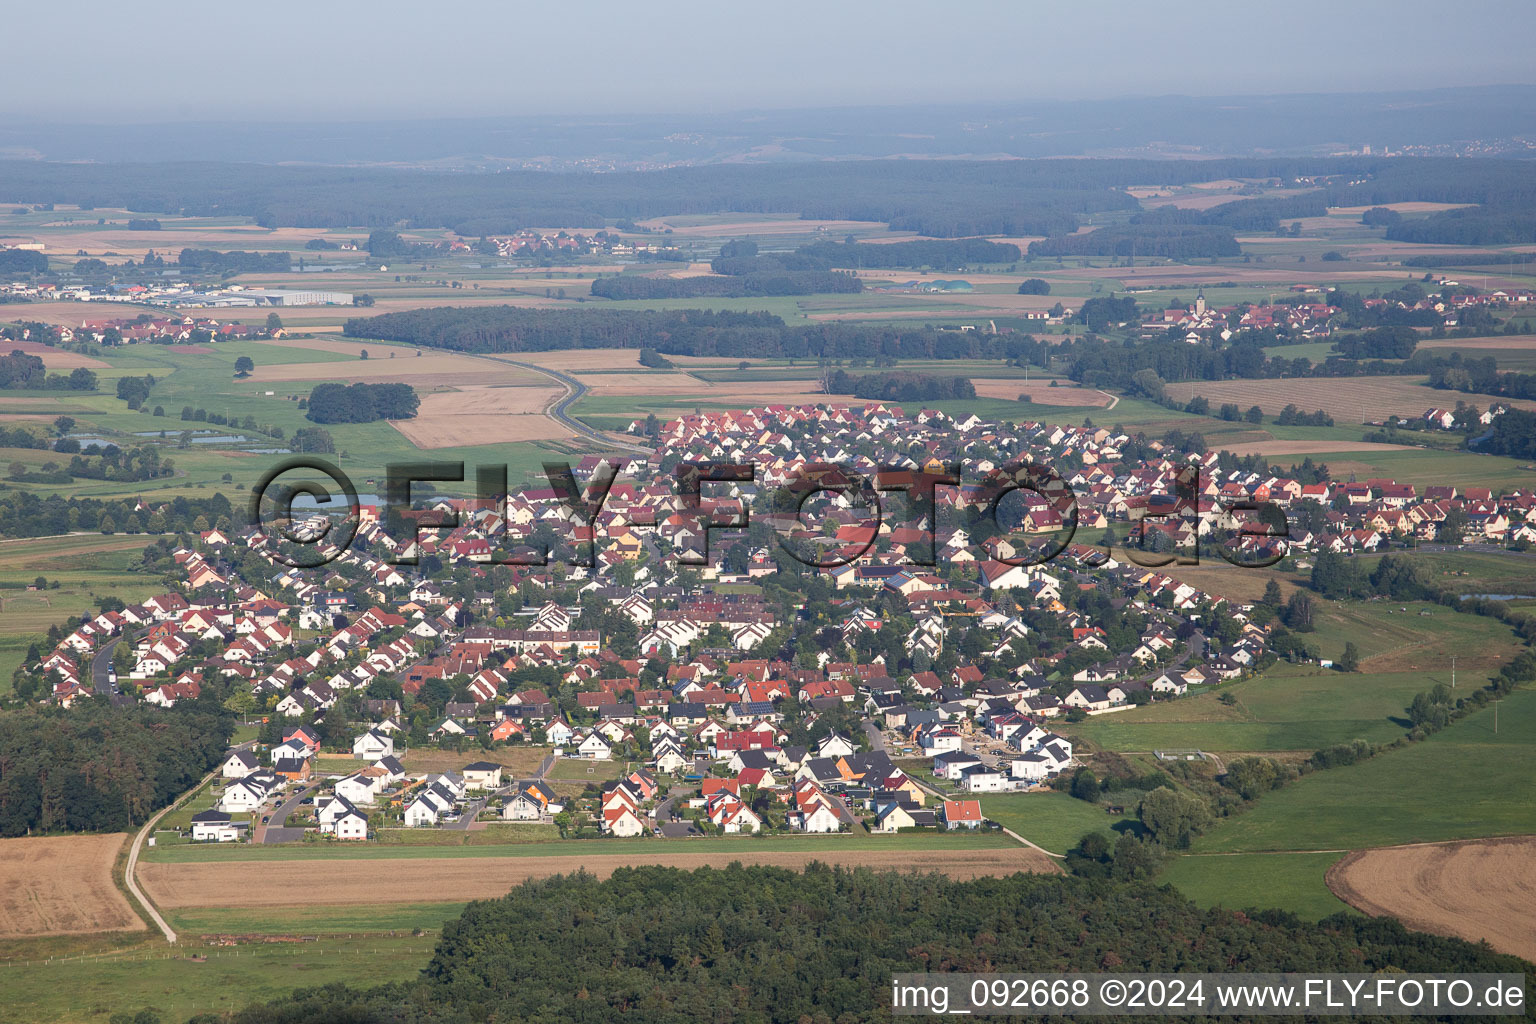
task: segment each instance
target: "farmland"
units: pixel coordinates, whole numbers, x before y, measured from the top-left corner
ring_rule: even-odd
[[[1338,861],[1326,874],[1330,889],[1355,908],[1372,915],[1390,915],[1419,930],[1488,942],[1496,949],[1536,962],[1536,841],[1536,836],[1442,844],[1425,844],[1360,851]]]
[[[242,862],[146,863],[141,869],[142,884],[158,906],[172,910],[191,907],[280,907],[297,903],[346,905],[420,901],[425,894],[444,901],[495,898],[525,880],[581,869],[604,878],[617,868],[643,864],[663,864],[686,869],[739,862],[799,868],[812,861],[879,868],[934,870],[962,879],[1020,871],[1053,872],[1058,870],[1048,858],[1015,844],[948,844],[931,850],[900,843],[883,850],[864,843],[852,847],[832,838],[802,852],[779,850],[772,840],[701,844],[680,849],[654,842],[624,853],[588,853],[582,843],[558,856],[413,858],[412,874],[419,884],[397,885],[376,875],[377,858],[349,859],[263,860],[258,873]]]
[[[115,885],[111,873],[126,836],[118,834],[0,839],[0,941],[36,936],[71,935],[142,929],[144,925]]]
[[[1390,416],[1418,417],[1427,409],[1436,406],[1453,406],[1458,399],[1485,409],[1492,402],[1504,401],[1519,407],[1536,408],[1536,402],[1501,399],[1494,396],[1438,391],[1425,386],[1423,378],[1387,376],[1379,377],[1317,378],[1273,380],[1246,380],[1182,383],[1176,387],[1181,396],[1189,388],[1215,405],[1234,402],[1244,409],[1256,404],[1269,416],[1277,415],[1285,405],[1293,404],[1303,411],[1324,410],[1340,425],[1383,421]]]
[[[1317,920],[1351,908],[1329,890],[1325,877],[1330,868],[1340,860],[1341,853],[1266,853],[1177,857],[1169,862],[1158,880],[1173,885],[1202,907],[1224,907],[1230,909],[1278,909],[1290,911],[1307,920]]]
[[[1536,690],[1523,689],[1506,698],[1499,707],[1478,711],[1424,740],[1383,753],[1360,764],[1310,773],[1291,785],[1263,797],[1251,810],[1218,821],[1193,847],[1196,853],[1258,852],[1274,850],[1344,850],[1409,843],[1526,834],[1536,830],[1536,749],[1528,742],[1536,722]],[[1493,730],[1497,712],[1499,731]]]

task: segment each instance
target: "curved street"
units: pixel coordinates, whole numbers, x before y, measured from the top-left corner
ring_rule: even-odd
[[[568,410],[589,391],[588,387],[576,378],[561,371],[516,360],[496,357],[496,361],[542,374],[552,379],[565,388],[565,395],[552,403],[546,410],[545,414],[579,437],[610,450],[617,449],[648,455],[653,454],[649,449],[636,445],[618,441],[595,430],[570,415]]]

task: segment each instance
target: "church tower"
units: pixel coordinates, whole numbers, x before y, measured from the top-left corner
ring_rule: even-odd
[[[1197,316],[1203,315],[1206,310],[1206,302],[1203,293],[1203,286],[1198,292],[1195,307],[1195,312]]]

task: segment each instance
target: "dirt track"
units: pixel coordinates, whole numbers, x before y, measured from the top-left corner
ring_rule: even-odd
[[[156,904],[164,909],[195,907],[252,907],[302,904],[359,904],[389,902],[451,901],[499,897],[524,880],[583,869],[604,878],[620,867],[657,863],[685,869],[725,865],[735,861],[800,869],[813,860],[848,866],[939,871],[957,878],[1006,875],[1021,871],[1056,874],[1060,868],[1040,853],[1022,847],[975,850],[838,850],[833,839],[825,852],[755,852],[735,846],[718,852],[682,853],[658,843],[655,852],[616,854],[573,854],[559,857],[487,857],[265,861],[235,861],[226,863],[140,864],[139,879]]]
[[[1536,962],[1536,837],[1512,837],[1463,842],[1365,850],[1348,855],[1327,871],[1326,883],[1339,898],[1365,913],[1375,916],[1393,916],[1414,929],[1476,941],[1486,939],[1494,948]]]
[[[113,883],[113,867],[126,835],[116,834],[0,839],[0,939],[141,929],[145,926]]]

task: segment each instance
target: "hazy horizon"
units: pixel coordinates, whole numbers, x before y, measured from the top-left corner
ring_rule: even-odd
[[[1536,68],[1521,44],[1536,27],[1536,5],[1512,0],[1475,1],[1452,12],[1424,0],[1338,4],[1299,0],[1271,16],[1274,31],[1256,35],[1250,11],[1211,0],[1179,0],[1155,12],[1127,3],[1043,7],[987,0],[951,10],[905,0],[827,5],[794,0],[767,9],[737,9],[687,0],[655,8],[598,0],[575,11],[472,2],[429,13],[397,1],[316,5],[274,0],[255,17],[231,8],[201,8],[194,16],[166,0],[145,0],[130,17],[68,20],[68,47],[79,59],[61,59],[59,47],[14,46],[0,69],[0,116],[15,123],[157,123],[234,120],[285,123],[503,117],[742,113],[858,107],[981,105],[1134,98],[1385,92],[1471,86],[1536,84]],[[60,9],[33,7],[10,12],[11,39],[35,43],[59,32]],[[1451,19],[1470,28],[1465,46],[1444,30]]]

